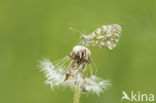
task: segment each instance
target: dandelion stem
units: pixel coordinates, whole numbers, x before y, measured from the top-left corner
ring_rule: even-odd
[[[80,93],[80,87],[79,83],[76,83],[75,89],[74,92],[74,103],[79,103]]]

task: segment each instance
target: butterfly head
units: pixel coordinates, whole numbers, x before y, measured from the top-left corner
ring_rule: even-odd
[[[81,41],[82,39],[81,44],[82,44],[88,47],[89,47],[88,40],[88,36],[87,36],[83,34],[83,35],[80,36]]]

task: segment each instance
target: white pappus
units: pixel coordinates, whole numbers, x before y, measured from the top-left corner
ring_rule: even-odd
[[[87,93],[96,93],[98,96],[104,89],[108,89],[106,88],[112,85],[111,84],[108,80],[102,80],[101,78],[97,77],[93,74],[92,73],[88,76],[87,76],[84,74],[88,71],[85,69],[89,69],[89,66],[86,66],[92,64],[92,61],[90,57],[91,53],[89,49],[83,46],[79,45],[76,46],[72,48],[74,49],[69,53],[69,55],[53,63],[48,60],[44,60],[40,62],[40,67],[42,72],[44,72],[46,79],[45,83],[51,86],[52,89],[57,86],[63,86],[67,87],[68,86],[72,88],[76,88],[75,87],[78,82],[81,91]]]

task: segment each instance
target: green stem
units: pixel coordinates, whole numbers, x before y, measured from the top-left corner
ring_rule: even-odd
[[[76,103],[79,103],[80,93],[80,88],[79,83],[76,83],[75,89],[74,92],[74,101],[72,102]]]

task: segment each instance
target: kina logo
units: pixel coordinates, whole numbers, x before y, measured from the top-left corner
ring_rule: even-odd
[[[150,102],[153,102],[154,100],[154,94],[150,93],[146,94],[148,93],[146,93],[137,92],[131,91],[129,96],[124,90],[122,93],[123,95],[121,99],[121,101],[128,100],[126,101],[130,101],[133,102],[131,101],[137,102],[135,101],[140,102],[144,102],[142,101],[148,102],[146,101]]]

